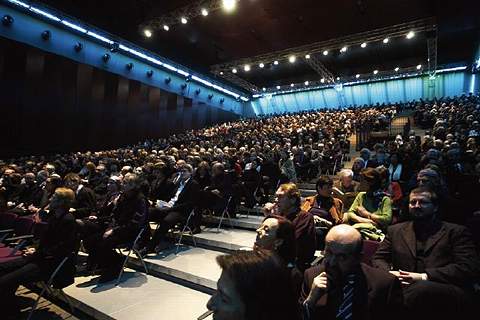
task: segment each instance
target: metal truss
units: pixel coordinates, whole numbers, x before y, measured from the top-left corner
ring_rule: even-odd
[[[409,32],[412,31],[416,33],[434,31],[437,29],[435,18],[431,17],[399,24],[342,37],[291,48],[251,57],[244,58],[221,64],[214,65],[210,67],[211,71],[217,74],[221,72],[231,72],[232,68],[237,68],[246,64],[253,65],[257,65],[261,63],[267,64],[277,60],[288,60],[289,56],[303,57],[317,53],[323,52],[325,50],[340,50],[342,47],[357,46],[364,42],[371,42],[382,41],[386,38],[403,37]]]
[[[430,76],[435,76],[437,69],[437,36],[436,32],[432,32],[432,34],[427,37],[427,41],[428,59],[427,58],[428,66],[428,72]]]
[[[142,23],[139,27],[140,31],[146,29],[148,29],[152,31],[162,29],[165,25],[170,27],[177,24],[181,23],[180,19],[183,17],[190,20],[202,15],[202,9],[206,9],[209,14],[222,8],[222,0],[199,0],[170,12],[162,16],[154,18],[146,22]]]
[[[310,55],[309,59],[305,58],[304,57],[304,61],[322,77],[320,78],[325,78],[323,79],[328,80],[331,82],[335,82],[335,78],[331,71],[327,69],[325,65],[315,56],[317,55]]]
[[[255,85],[243,79],[232,73],[228,72],[228,73],[219,74],[219,76],[244,89],[251,93],[256,93],[260,92],[260,89]]]

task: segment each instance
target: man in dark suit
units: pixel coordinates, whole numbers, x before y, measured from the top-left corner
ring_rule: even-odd
[[[322,263],[306,270],[300,299],[305,319],[376,319],[380,320],[400,318],[403,310],[403,298],[400,283],[395,277],[387,272],[373,268],[361,263],[362,253],[362,239],[360,233],[354,228],[348,225],[339,225],[332,228],[326,236],[325,256]]]
[[[152,247],[154,247],[156,252],[160,252],[169,246],[169,244],[165,238],[166,233],[176,224],[187,220],[189,214],[196,206],[198,201],[199,187],[197,182],[192,177],[193,169],[191,165],[187,164],[181,164],[178,169],[178,174],[173,180],[175,187],[170,197],[168,202],[164,201],[157,201],[157,207],[150,210],[149,215],[149,220],[160,224],[159,228],[155,231],[149,250],[151,251]],[[194,230],[197,232],[200,230]]]
[[[477,254],[470,234],[465,227],[440,221],[438,213],[438,198],[434,191],[426,187],[420,187],[411,191],[409,202],[409,211],[414,220],[390,226],[386,237],[379,247],[372,260],[372,265],[390,272],[402,281],[406,306],[412,314],[419,318],[423,317],[435,319],[461,316],[468,308],[471,295],[472,284],[480,274],[480,266]]]
[[[75,192],[75,200],[72,208],[76,209],[75,210],[74,214],[77,219],[84,218],[91,216],[96,210],[96,197],[94,192],[89,188],[81,184],[81,180],[80,176],[74,173],[70,173],[65,176],[64,181],[66,187],[69,188]]]

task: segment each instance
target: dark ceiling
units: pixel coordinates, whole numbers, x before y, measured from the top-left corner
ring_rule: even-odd
[[[438,32],[438,64],[471,63],[478,43],[479,35],[479,15],[473,5],[475,0],[457,0],[453,1],[437,0],[342,0],[331,1],[309,0],[240,0],[235,12],[227,14],[221,10],[210,13],[208,17],[199,16],[185,25],[179,24],[171,27],[170,31],[156,30],[151,38],[144,37],[139,29],[139,25],[151,19],[165,14],[196,1],[180,0],[82,0],[43,0],[45,4],[73,16],[200,72],[208,72],[211,65],[223,63],[320,41],[327,40],[428,17],[436,17]],[[350,76],[357,73],[370,73],[373,69],[388,70],[396,66],[405,67],[425,63],[427,59],[427,48],[426,35],[420,34],[410,41],[403,38],[392,39],[389,44],[371,43],[365,49],[353,48],[345,54],[334,53],[320,59],[335,76]],[[284,63],[277,66],[260,69],[254,68],[249,73],[239,72],[239,76],[261,87],[318,79],[318,74],[303,62],[298,61],[294,64]]]

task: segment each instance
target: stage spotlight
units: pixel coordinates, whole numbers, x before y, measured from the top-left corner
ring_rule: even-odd
[[[264,66],[264,63],[260,63],[259,66],[260,68],[264,68],[265,64]]]
[[[397,67],[394,69],[396,73],[397,72],[399,71],[399,67]]]
[[[329,52],[327,51],[329,50],[324,50],[323,53],[324,56],[327,56]]]
[[[278,65],[279,64],[278,60],[275,60],[274,63],[274,65]]]
[[[109,55],[111,54],[106,53],[102,56],[102,60],[106,63],[109,61],[111,56]]]
[[[145,29],[143,33],[144,33],[144,36],[148,38],[152,37],[152,31],[148,29]]]
[[[46,30],[41,33],[41,38],[46,41],[50,39],[51,37],[51,32],[48,30]]]
[[[129,62],[131,63],[127,63],[126,65],[126,69],[130,71],[130,69],[131,71],[133,67],[133,63]]]
[[[361,47],[362,48],[366,48],[367,44],[368,43],[364,42],[360,45]]]
[[[378,74],[378,70],[374,70],[373,73],[374,75]]]
[[[276,87],[278,91],[281,87],[279,85],[276,86]]]
[[[306,59],[310,59],[311,55],[310,57],[310,54],[306,54],[305,57]]]
[[[196,89],[195,91],[195,95],[199,95],[201,91],[200,89]]]
[[[166,31],[170,31],[168,30],[170,29],[168,25],[163,25],[163,29]]]
[[[420,64],[416,66],[416,69],[419,70],[422,68],[422,65]]]
[[[345,46],[341,48],[340,51],[342,53],[346,52],[347,51],[347,47]]]
[[[237,69],[235,68],[233,68],[232,71],[232,73],[236,74],[237,73]]]
[[[406,38],[408,39],[412,39],[415,35],[416,34],[412,31],[411,31],[407,33]]]
[[[208,97],[209,100],[212,100],[214,96],[213,94],[209,94]]]
[[[388,37],[384,39],[383,38],[383,43],[386,44],[389,42],[389,38]]]
[[[164,78],[166,79],[164,80],[167,85],[171,82],[171,78],[170,77],[166,77],[168,78]]]
[[[118,51],[119,49],[119,43],[115,42],[113,43],[112,43],[110,47],[110,51],[113,53]]]
[[[4,26],[8,26],[12,25],[14,21],[13,17],[12,17],[9,15],[4,15],[2,19],[2,23]]]
[[[222,0],[223,8],[226,12],[231,12],[235,10],[237,2],[237,0]]]
[[[293,87],[294,87],[294,83],[291,83],[290,86]]]
[[[266,88],[264,87],[261,89],[264,91],[266,91]]]
[[[289,58],[289,62],[291,63],[295,63],[296,59],[296,56],[295,55],[291,55]]]
[[[356,74],[355,78],[356,76],[357,80],[360,76],[360,74]]]
[[[204,16],[208,16],[209,13],[207,9],[203,8],[201,10],[201,14]]]
[[[309,85],[309,81],[305,81],[304,83],[306,87],[307,86]]]
[[[153,70],[148,70],[146,73],[147,77],[149,77],[149,78],[153,76]]]
[[[244,70],[245,72],[249,72],[251,69],[250,65],[246,64],[245,66],[244,64]]]
[[[74,45],[74,49],[76,52],[80,52],[83,48],[83,44],[79,42],[78,42]]]
[[[185,17],[181,17],[181,19],[180,20],[182,24],[187,24],[188,22],[188,21]]]
[[[325,79],[323,78],[319,81],[322,83],[326,82],[325,81]]]

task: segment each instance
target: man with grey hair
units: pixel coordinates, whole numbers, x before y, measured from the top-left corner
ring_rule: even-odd
[[[184,163],[177,164],[177,173],[173,180],[174,187],[171,193],[168,197],[169,201],[164,201],[158,200],[155,208],[150,209],[149,215],[149,219],[160,224],[159,228],[155,232],[151,242],[147,250],[152,252],[153,248],[157,253],[167,248],[169,245],[165,237],[167,232],[178,223],[186,221],[191,211],[198,205],[199,185],[192,177],[193,169],[191,165]],[[196,226],[199,229],[199,222],[196,220]],[[201,230],[194,230],[198,233]]]
[[[341,178],[335,181],[332,189],[334,197],[338,198],[338,199],[342,200],[343,204],[343,210],[346,211],[349,209],[358,193],[358,188],[360,184],[359,182],[353,180],[354,174],[351,169],[342,169],[337,175]]]
[[[361,263],[363,242],[360,233],[353,227],[346,225],[339,225],[332,228],[326,236],[325,256],[322,263],[306,270],[300,300],[305,319],[377,319],[381,320],[400,318],[403,308],[403,296],[399,280],[387,272],[373,268],[365,264]]]

